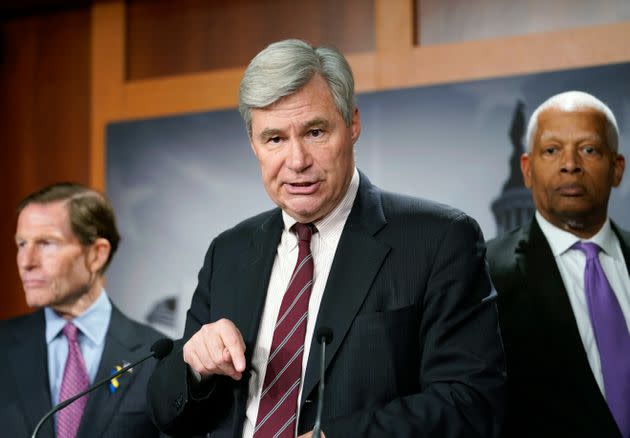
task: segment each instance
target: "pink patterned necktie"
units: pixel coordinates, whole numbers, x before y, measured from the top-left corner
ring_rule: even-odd
[[[590,318],[599,352],[603,378],[605,395],[610,410],[621,432],[622,437],[626,438],[630,436],[630,334],[622,311],[618,301],[605,275],[598,256],[601,249],[598,245],[590,242],[578,242],[572,247],[583,252],[586,257],[586,263],[584,275],[584,285]]]
[[[295,435],[297,412],[297,399],[300,387],[305,336],[308,313],[308,306],[313,280],[313,261],[310,249],[310,243],[313,229],[312,225],[296,223],[293,227],[298,236],[298,257],[294,271],[282,301],[274,331],[272,343],[263,384],[254,434],[254,438],[280,437],[291,438]]]
[[[59,400],[61,402],[73,396],[77,393],[86,389],[89,384],[89,379],[84,359],[81,353],[78,341],[78,330],[76,326],[69,321],[63,328],[63,333],[66,337],[68,341],[68,354],[65,367],[60,391]],[[57,438],[75,438],[77,434],[84,409],[87,402],[87,397],[81,397],[60,411],[57,415]]]

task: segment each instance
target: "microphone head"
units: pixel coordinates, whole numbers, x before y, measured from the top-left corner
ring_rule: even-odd
[[[317,331],[316,336],[317,341],[321,344],[323,342],[326,344],[330,344],[333,338],[333,332],[331,328],[324,326],[320,327],[319,327]]]
[[[162,338],[157,341],[152,345],[151,350],[154,356],[159,360],[163,359],[166,356],[172,351],[173,345],[173,340],[166,338]]]

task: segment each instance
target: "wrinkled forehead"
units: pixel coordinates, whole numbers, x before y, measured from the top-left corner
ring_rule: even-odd
[[[71,230],[67,201],[55,201],[47,203],[31,203],[25,206],[19,214],[17,224],[17,234],[25,234],[56,231],[69,236],[73,234]]]
[[[251,112],[252,118],[252,134],[272,128],[278,128],[284,125],[294,125],[302,127],[307,127],[315,124],[332,123],[333,119],[343,119],[335,103],[327,83],[319,76],[315,76],[306,84],[298,90],[279,99],[273,103],[263,108],[252,108]]]
[[[543,141],[550,138],[568,139],[591,139],[607,143],[607,125],[606,116],[601,112],[595,109],[588,107],[576,107],[568,110],[561,108],[548,108],[541,112],[538,117],[538,124],[535,139],[538,141]]]

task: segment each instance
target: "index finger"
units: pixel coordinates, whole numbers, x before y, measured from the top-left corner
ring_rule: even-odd
[[[246,363],[244,354],[245,350],[245,343],[238,329],[234,328],[234,330],[231,330],[225,333],[223,337],[223,343],[232,360],[233,365],[236,371],[241,372],[245,371]],[[224,359],[225,357],[225,350],[224,352]]]

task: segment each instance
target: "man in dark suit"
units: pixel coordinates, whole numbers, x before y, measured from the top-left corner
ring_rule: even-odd
[[[624,157],[618,153],[618,130],[614,116],[608,107],[593,96],[580,92],[567,92],[549,98],[532,114],[527,135],[528,152],[520,158],[525,185],[531,190],[536,209],[535,218],[528,224],[488,243],[488,256],[492,278],[499,296],[499,316],[506,354],[508,377],[508,402],[505,437],[630,437],[630,337],[627,327],[630,315],[630,281],[627,268],[630,261],[630,234],[620,229],[608,218],[607,209],[611,189],[620,184],[624,170]]]
[[[29,437],[41,417],[55,405],[85,388],[92,382],[109,377],[116,367],[132,362],[147,354],[152,343],[161,337],[159,333],[124,316],[109,300],[104,289],[104,272],[117,249],[119,238],[112,207],[100,193],[76,184],[62,183],[49,186],[28,196],[20,203],[16,237],[18,266],[28,305],[39,310],[31,314],[0,323],[0,374],[3,379],[0,401],[0,435],[9,437]],[[146,385],[155,364],[146,363],[137,367],[89,395],[71,404],[43,425],[38,437],[146,437],[159,436],[146,411]]]
[[[491,284],[485,267],[485,249],[480,229],[472,219],[455,209],[423,200],[382,192],[355,168],[353,147],[360,134],[360,117],[355,105],[354,84],[349,64],[337,50],[314,47],[294,39],[271,44],[250,62],[240,86],[240,106],[267,192],[279,208],[255,216],[216,237],[209,248],[188,315],[182,351],[161,362],[149,382],[149,401],[155,422],[165,431],[180,436],[209,431],[212,437],[310,436],[316,417],[321,348],[316,338],[321,327],[330,328],[333,336],[325,356],[326,388],[323,397],[322,431],[328,438],[357,436],[384,437],[496,437],[502,420],[504,385],[503,360]]]

